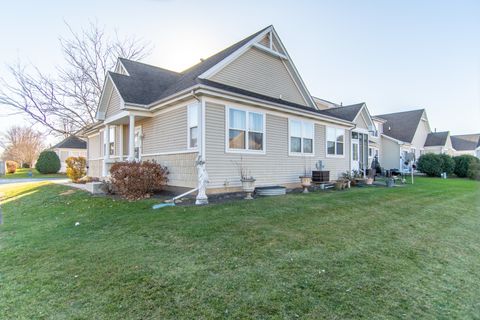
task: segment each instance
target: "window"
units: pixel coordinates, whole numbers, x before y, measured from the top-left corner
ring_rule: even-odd
[[[336,128],[327,127],[327,155],[334,156],[343,156],[344,154],[344,146],[345,130]]]
[[[115,127],[111,126],[109,130],[109,155],[114,155],[115,153]]]
[[[242,110],[234,108],[228,108],[228,150],[233,151],[247,151],[260,152],[264,151],[265,125],[265,116],[261,113]]]
[[[314,124],[309,122],[305,122],[300,120],[290,120],[289,125],[290,153],[294,154],[313,155],[314,151],[314,146],[313,148],[314,140]]]
[[[111,125],[108,134],[109,132],[109,137],[107,137],[107,132],[105,129],[103,132],[103,154],[106,155],[108,151],[108,155],[114,155],[115,153],[115,127]]]
[[[373,148],[369,147],[368,150],[368,156],[371,157],[373,156]]]
[[[199,111],[199,105],[197,104],[193,104],[188,106],[188,148],[197,148],[198,146],[198,128],[199,114],[198,109]]]

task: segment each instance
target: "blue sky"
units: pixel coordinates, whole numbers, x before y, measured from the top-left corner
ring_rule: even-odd
[[[476,1],[234,1],[192,1],[158,0],[118,1],[10,1],[2,5],[3,16],[0,22],[0,75],[5,73],[4,65],[19,58],[50,71],[62,59],[57,37],[65,33],[65,20],[75,29],[85,26],[89,20],[97,20],[111,31],[118,30],[119,34],[135,35],[151,41],[155,48],[152,54],[145,62],[179,71],[270,24],[274,25],[312,94],[319,97],[346,104],[365,101],[374,115],[423,107],[427,110],[432,129],[449,130],[454,134],[480,132],[480,2]],[[21,116],[4,116],[10,112],[0,105],[0,131],[11,125],[23,121]]]

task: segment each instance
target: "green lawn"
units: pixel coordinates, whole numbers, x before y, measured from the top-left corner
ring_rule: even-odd
[[[154,211],[150,209],[153,200],[129,203],[102,197],[91,197],[81,191],[67,192],[67,187],[45,183],[3,188],[4,225],[0,227],[0,319],[147,319],[275,318],[382,319],[392,318],[411,319],[478,319],[480,314],[480,183],[466,180],[418,178],[416,184],[400,188],[357,188],[348,191],[299,194],[201,207],[172,207]]]
[[[35,168],[28,169],[22,168],[18,168],[14,174],[7,174],[4,176],[0,175],[0,179],[13,179],[34,178],[66,178],[66,175],[64,174],[59,173],[55,174],[42,174],[38,172]],[[32,174],[32,177],[29,177],[28,174],[31,170]]]

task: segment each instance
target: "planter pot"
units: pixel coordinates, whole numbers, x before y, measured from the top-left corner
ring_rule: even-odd
[[[393,187],[395,184],[395,180],[393,179],[387,179],[386,182],[386,186],[389,187]]]
[[[367,178],[365,181],[366,184],[368,185],[372,185],[374,180],[373,178]]]
[[[300,176],[301,184],[303,188],[303,193],[308,193],[308,187],[312,186],[311,185],[312,178],[309,176]]]
[[[246,194],[246,195],[245,199],[249,200],[253,199],[252,194],[254,192],[255,188],[255,179],[242,179],[241,181],[243,190]]]
[[[346,183],[343,181],[338,181],[336,182],[335,183],[335,189],[338,190],[342,190],[344,189],[344,185]]]

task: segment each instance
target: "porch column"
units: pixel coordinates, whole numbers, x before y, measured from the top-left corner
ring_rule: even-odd
[[[103,169],[103,175],[104,177],[108,176],[108,165],[110,158],[110,154],[109,150],[110,146],[109,147],[110,141],[110,125],[108,124],[106,125],[104,131],[105,129],[104,139],[105,139],[103,148],[104,150]]]
[[[135,116],[131,114],[129,116],[129,147],[128,160],[130,161],[134,161],[135,159],[134,148],[135,148],[134,144],[135,132]]]

